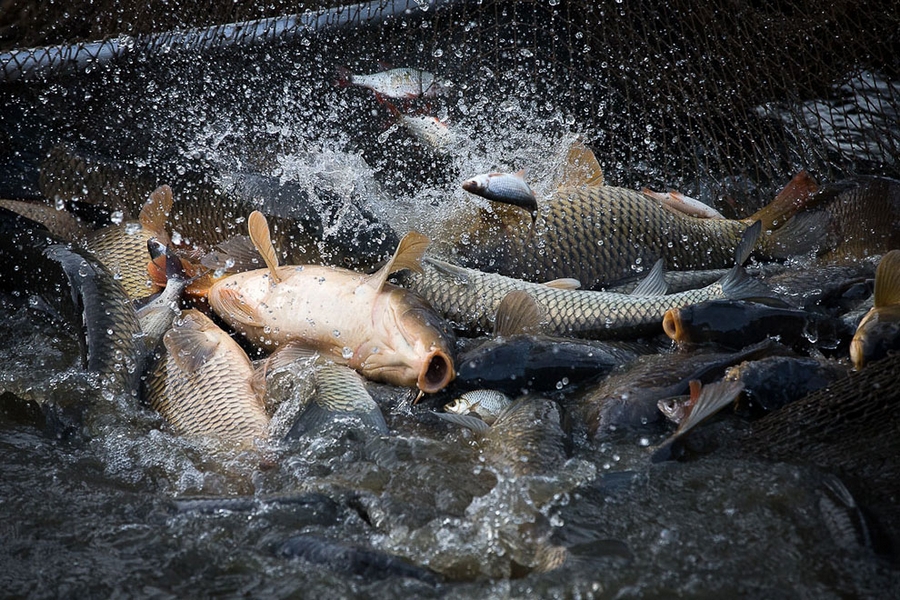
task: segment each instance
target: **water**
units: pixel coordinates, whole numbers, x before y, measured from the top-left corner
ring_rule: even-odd
[[[63,324],[8,298],[0,306],[0,469],[0,589],[12,597],[210,596],[299,597],[737,597],[895,597],[900,591],[900,576],[891,563],[836,527],[828,499],[834,476],[808,467],[713,455],[692,463],[651,464],[650,456],[667,432],[655,427],[616,432],[603,440],[570,439],[560,466],[516,475],[477,435],[441,421],[428,413],[445,400],[413,405],[410,391],[372,385],[392,434],[382,437],[336,425],[315,438],[281,442],[277,438],[253,450],[179,437],[154,412],[132,397],[101,392],[96,379],[82,373],[76,336]],[[420,110],[449,120],[456,139],[445,154],[424,150],[366,90],[335,88],[331,75],[339,63],[374,71],[361,57],[372,51],[317,38],[303,50],[279,48],[289,58],[272,74],[265,49],[202,61],[177,56],[91,73],[78,80],[21,93],[22,106],[43,105],[50,122],[44,143],[75,142],[94,148],[107,143],[126,162],[166,178],[207,162],[222,170],[258,172],[315,189],[322,185],[345,197],[363,197],[376,216],[402,232],[416,228],[439,242],[445,225],[488,204],[461,191],[459,182],[481,172],[523,169],[538,198],[550,191],[568,145],[578,133],[605,136],[545,94],[548,84],[528,77],[547,65],[527,53],[497,51],[509,64],[481,62],[464,37],[443,40],[433,68],[454,80],[450,95]],[[379,580],[280,555],[283,543],[297,534],[316,535],[396,555],[438,574],[440,584],[397,576]],[[309,394],[301,369],[290,401],[277,409],[278,431],[285,432],[300,408],[295,394]],[[38,407],[92,406],[81,426],[71,427],[64,411]],[[653,170],[646,164],[628,165],[607,154],[613,172]],[[589,83],[557,80],[557,98]],[[596,115],[612,108],[601,103],[587,107]]]

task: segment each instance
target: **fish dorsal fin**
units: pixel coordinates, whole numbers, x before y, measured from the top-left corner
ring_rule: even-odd
[[[543,317],[543,311],[537,301],[529,294],[522,290],[515,290],[507,294],[497,307],[493,335],[502,337],[525,333],[534,333],[539,330],[541,321]]]
[[[900,304],[900,250],[892,250],[883,256],[877,268],[875,277],[874,298],[874,306],[879,307]]]
[[[763,223],[760,221],[755,221],[744,231],[740,241],[735,249],[735,265],[743,265],[747,260],[755,247],[763,228]]]
[[[429,238],[417,232],[411,231],[402,238],[392,258],[377,272],[370,276],[368,281],[371,286],[378,290],[382,288],[389,275],[400,270],[409,269],[418,273],[423,272],[420,262],[430,242]]]
[[[744,389],[744,384],[739,381],[729,381],[723,380],[702,387],[697,383],[696,398],[694,384],[691,385],[691,397],[693,405],[689,413],[678,427],[673,437],[681,437],[707,418],[733,402]]]
[[[280,283],[281,280],[277,273],[278,263],[277,255],[274,246],[272,242],[268,223],[264,215],[258,211],[253,211],[248,218],[248,229],[251,241],[262,256],[266,264],[275,283]]]
[[[140,211],[139,220],[143,229],[150,231],[157,235],[164,244],[168,243],[168,237],[165,233],[165,224],[172,210],[173,204],[173,196],[172,189],[167,185],[162,185],[150,194],[149,199],[145,202]]]
[[[648,274],[630,294],[634,296],[658,296],[665,295],[668,289],[668,285],[664,276],[664,263],[663,259],[659,259],[654,265]]]
[[[523,181],[525,180],[525,175],[526,171],[525,167],[514,173],[512,173],[513,176]]]
[[[218,336],[208,334],[206,328],[213,323],[196,310],[188,310],[183,312],[181,318],[164,336],[164,344],[169,354],[181,370],[190,373],[195,373],[211,358],[216,351],[220,342]]]
[[[560,178],[558,187],[581,186],[601,186],[605,183],[602,169],[593,152],[584,144],[579,136],[570,145]]]
[[[817,182],[804,170],[798,173],[778,194],[772,202],[749,217],[746,222],[762,221],[764,230],[774,229],[781,226],[794,214],[811,204],[818,190]]]
[[[579,280],[572,278],[559,278],[544,283],[545,286],[556,289],[565,290],[576,290],[581,288],[581,283]]]
[[[233,288],[223,287],[218,292],[218,301],[221,306],[217,312],[227,315],[236,321],[243,324],[253,326],[261,325],[239,292]]]

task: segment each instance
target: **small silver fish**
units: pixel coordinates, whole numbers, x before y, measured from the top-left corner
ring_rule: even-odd
[[[512,402],[511,398],[501,392],[487,389],[482,389],[465,393],[444,406],[444,411],[464,415],[473,412],[489,425],[493,425],[500,413]]]
[[[698,200],[692,198],[674,190],[670,190],[668,193],[655,192],[647,188],[643,188],[642,193],[658,201],[666,208],[674,212],[701,218],[720,219],[725,218],[722,214],[712,207]]]
[[[478,175],[463,182],[463,189],[473,194],[481,196],[489,200],[500,202],[524,208],[530,212],[533,222],[536,218],[538,208],[535,195],[524,179],[524,169],[514,173],[508,173],[496,172]]]
[[[379,95],[386,98],[411,100],[420,97],[434,97],[445,93],[445,85],[438,81],[433,73],[413,68],[396,68],[376,73],[364,75],[353,74],[347,69],[342,67],[338,69],[338,84],[342,86],[357,86],[369,89]]]

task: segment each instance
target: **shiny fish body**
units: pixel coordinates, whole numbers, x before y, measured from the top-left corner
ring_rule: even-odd
[[[255,344],[267,349],[297,341],[322,352],[337,363],[349,365],[369,378],[399,385],[418,385],[423,389],[436,392],[452,379],[451,339],[443,333],[440,320],[422,299],[406,290],[387,284],[380,290],[369,285],[368,276],[337,268],[306,265],[277,267],[280,283],[273,284],[270,270],[264,269],[236,274],[215,284],[209,292],[209,303],[221,317]]]
[[[409,286],[428,300],[433,307],[461,329],[490,331],[497,307],[508,293],[515,290],[523,290],[530,294],[544,310],[544,318],[541,323],[541,333],[597,339],[626,337],[632,335],[662,330],[662,319],[667,310],[716,298],[723,298],[741,291],[744,282],[734,282],[728,278],[738,272],[743,276],[743,271],[733,271],[722,280],[704,288],[668,295],[640,296],[581,290],[565,290],[455,266],[433,258],[426,258],[423,262],[424,274],[409,275]]]
[[[493,201],[501,202],[523,208],[535,214],[537,210],[536,196],[524,179],[524,171],[513,174],[509,173],[490,173],[477,175],[463,182],[462,187],[466,191]]]
[[[671,212],[652,199],[637,191],[609,186],[587,186],[578,188],[565,188],[542,204],[533,226],[528,215],[517,209],[506,206],[495,206],[491,212],[483,211],[480,220],[467,230],[456,233],[457,242],[451,251],[461,265],[530,281],[545,281],[567,277],[578,279],[584,289],[595,289],[633,276],[662,257],[668,270],[690,270],[724,268],[733,265],[734,250],[748,224],[742,221],[698,218]]]
[[[382,96],[394,99],[412,99],[420,97],[433,97],[443,93],[444,88],[437,80],[433,73],[413,68],[395,68],[381,72],[365,75],[353,74],[343,70],[340,74],[343,82],[369,89]]]
[[[231,337],[200,312],[191,309],[182,313],[182,317],[163,337],[166,352],[148,376],[145,386],[145,395],[152,407],[163,415],[177,432],[192,436],[215,436],[228,441],[246,443],[265,436],[269,420],[261,396],[253,386],[254,370],[246,354]]]
[[[466,393],[444,406],[445,411],[460,414],[475,413],[489,425],[493,425],[501,412],[511,404],[512,400],[506,395],[499,391],[484,389]]]

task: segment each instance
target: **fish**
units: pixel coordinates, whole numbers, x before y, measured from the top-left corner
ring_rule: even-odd
[[[539,334],[541,311],[535,300],[525,291],[511,291],[499,304],[494,322],[493,336],[461,352],[457,361],[457,376],[453,384],[455,389],[475,389],[487,387],[510,394],[523,394],[533,391],[556,391],[568,385],[575,385],[604,376],[614,368],[653,350],[648,345],[626,342],[584,340]]]
[[[525,209],[531,214],[533,223],[536,219],[538,211],[537,201],[534,193],[524,179],[524,169],[514,173],[495,172],[477,175],[463,182],[462,187],[465,191],[485,198],[492,201],[500,202]]]
[[[148,242],[154,238],[164,245],[168,244],[170,240],[164,225],[173,207],[173,194],[170,186],[164,185],[153,191],[141,209],[138,221],[128,221],[104,227],[89,234],[84,242],[85,247],[96,256],[112,272],[116,275],[131,298],[135,299],[147,297],[158,291],[148,275],[147,264],[152,258],[148,251]]]
[[[699,218],[669,211],[653,199],[637,191],[611,186],[586,185],[565,187],[543,200],[535,223],[525,219],[518,208],[499,204],[481,210],[475,220],[448,224],[447,240],[438,250],[445,258],[450,257],[461,266],[534,282],[570,277],[581,281],[584,289],[597,290],[633,276],[637,271],[663,259],[667,270],[692,270],[730,267],[743,231],[754,222],[761,221],[764,232],[753,251],[763,258],[778,258],[805,253],[816,248],[827,217],[812,213],[795,215],[816,188],[809,175],[801,174],[769,205],[747,219],[739,220]]]
[[[502,411],[511,404],[512,399],[502,392],[486,389],[481,389],[465,393],[444,406],[446,412],[463,415],[475,412],[487,425],[493,425]]]
[[[850,344],[850,357],[856,369],[861,369],[868,363],[883,357],[890,352],[900,350],[900,250],[892,250],[883,256],[877,267],[875,277],[874,305],[860,322]]]
[[[704,386],[699,381],[694,380],[690,381],[690,401],[684,405],[685,414],[675,432],[661,444],[657,447],[652,456],[652,462],[659,462],[671,458],[672,454],[678,451],[677,445],[679,440],[704,421],[724,408],[734,403],[744,389],[743,382],[730,380],[723,380]]]
[[[776,337],[783,343],[798,349],[808,349],[814,345],[822,349],[834,349],[850,338],[850,333],[839,319],[824,314],[792,308],[786,305],[774,305],[736,300],[712,300],[701,303],[669,309],[663,317],[663,329],[668,337],[681,344],[711,343],[734,349],[738,349],[758,342],[767,337]]]
[[[433,393],[445,387],[455,377],[453,352],[454,339],[442,320],[419,295],[386,282],[388,275],[400,269],[420,270],[419,260],[428,244],[427,238],[413,231],[406,235],[387,264],[374,274],[366,275],[340,268],[311,265],[279,266],[263,214],[254,211],[248,220],[249,231],[269,267],[236,274],[216,282],[209,290],[208,303],[220,317],[254,344],[266,348],[275,348],[293,341],[300,342],[340,364],[348,365],[370,379],[402,386],[416,386],[425,393]]]
[[[287,439],[295,439],[301,436],[321,431],[329,421],[342,418],[353,418],[367,428],[378,434],[385,435],[389,431],[380,408],[366,389],[363,378],[355,371],[345,366],[334,364],[329,361],[325,364],[317,365],[314,376],[315,382],[315,393],[286,436]]]
[[[151,407],[160,413],[178,434],[196,437],[213,437],[246,446],[266,437],[269,421],[263,400],[265,379],[253,366],[243,349],[208,317],[194,308],[183,312],[163,338],[165,353],[149,371],[144,384],[143,394]]]
[[[446,153],[455,141],[455,134],[445,122],[433,116],[421,115],[409,115],[402,112],[391,103],[386,103],[389,109],[396,119],[417,141],[439,153]]]
[[[279,546],[277,551],[280,557],[303,560],[314,565],[345,575],[356,576],[368,581],[395,578],[404,578],[415,579],[435,586],[444,579],[439,574],[426,568],[415,565],[401,557],[344,542],[334,541],[313,534],[303,534],[289,538]]]
[[[756,360],[746,361],[726,369],[723,379],[739,381],[744,385],[744,394],[751,417],[758,417],[770,413],[815,391],[846,377],[849,369],[845,362],[807,356],[772,356]]]
[[[724,219],[725,217],[712,207],[699,201],[672,190],[666,193],[655,192],[647,188],[642,188],[642,193],[647,196],[659,201],[663,206],[677,213],[681,213],[687,215],[701,218]]]
[[[664,295],[665,284],[659,260],[642,285],[631,294],[563,289],[554,283],[538,284],[457,266],[429,256],[422,261],[424,273],[411,275],[405,278],[406,285],[424,297],[437,311],[463,331],[490,331],[491,320],[504,297],[513,290],[523,290],[533,297],[543,314],[540,324],[540,333],[595,339],[623,338],[661,331],[663,315],[669,309],[717,298],[737,299],[770,295],[762,285],[748,277],[741,266],[759,235],[761,224],[756,224],[746,229],[742,244],[737,247],[734,267],[718,282],[700,289]]]
[[[401,100],[409,100],[421,97],[434,97],[444,94],[446,90],[446,85],[438,80],[433,73],[413,68],[395,68],[380,72],[364,75],[351,73],[346,67],[338,67],[338,85],[343,87],[350,86],[358,86],[372,90],[377,96],[382,97]]]
[[[827,227],[822,239],[824,260],[840,262],[884,254],[900,247],[900,180],[878,176],[857,176],[822,186],[811,200],[811,210],[817,211],[827,218]]]
[[[154,238],[147,242],[149,255],[155,260],[161,257],[164,259],[166,268],[166,282],[165,287],[156,297],[137,309],[137,314],[144,337],[145,344],[149,352],[155,351],[161,342],[164,335],[170,328],[174,319],[181,314],[180,303],[181,296],[189,282],[185,274],[181,260],[170,246],[166,245]]]
[[[89,225],[74,215],[63,207],[48,204],[42,201],[29,201],[0,199],[0,206],[18,214],[28,219],[39,223],[60,240],[74,242],[83,242],[93,230]]]
[[[468,428],[476,433],[486,458],[493,466],[517,476],[552,473],[560,469],[566,460],[565,443],[566,436],[561,427],[559,410],[555,402],[536,396],[526,396],[515,401],[502,410],[492,425],[476,416],[434,412],[434,415],[442,419]]]
[[[603,437],[616,430],[624,428],[641,428],[660,423],[663,415],[659,409],[659,401],[675,399],[689,392],[689,382],[694,379],[708,384],[723,377],[727,368],[743,362],[767,357],[793,354],[788,348],[772,340],[768,339],[736,352],[716,352],[666,353],[642,356],[614,371],[605,379],[576,396],[566,400],[564,407],[569,417],[567,422],[577,433],[592,437]]]

